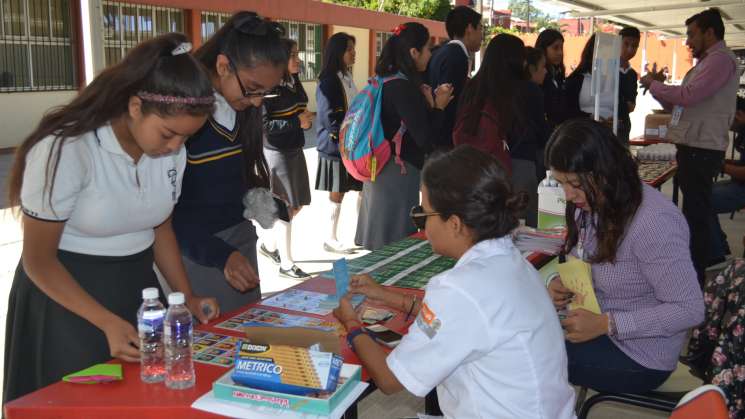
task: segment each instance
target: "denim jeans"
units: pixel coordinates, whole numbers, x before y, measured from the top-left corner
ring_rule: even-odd
[[[590,341],[576,344],[566,341],[566,347],[568,358],[569,381],[574,385],[586,387],[603,392],[628,393],[635,393],[640,394],[648,392],[658,387],[671,375],[671,371],[656,370],[647,368],[637,363],[620,350],[607,336],[601,336]]]
[[[720,225],[718,214],[729,213],[745,208],[745,183],[728,180],[714,183],[712,190],[712,211],[710,219],[710,260],[721,258],[729,254],[729,247],[727,242],[727,238]]]

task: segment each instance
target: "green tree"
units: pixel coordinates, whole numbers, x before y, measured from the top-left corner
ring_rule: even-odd
[[[444,21],[451,8],[449,0],[325,0],[327,2],[378,11],[382,11],[406,16]]]
[[[551,28],[560,30],[560,24],[548,14],[541,11],[536,5],[536,0],[509,0],[508,7],[512,12],[512,16],[525,20],[530,23],[530,25],[538,30],[544,28]]]

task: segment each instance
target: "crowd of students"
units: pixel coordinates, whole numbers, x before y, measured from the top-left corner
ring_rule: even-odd
[[[237,12],[210,40],[192,54],[183,34],[166,34],[138,45],[118,64],[106,69],[70,103],[46,115],[19,149],[11,178],[10,201],[22,209],[25,243],[11,291],[7,323],[3,402],[8,401],[60,379],[66,374],[113,357],[133,362],[138,356],[134,317],[143,287],[158,286],[153,263],[173,289],[185,293],[187,306],[203,322],[260,298],[256,252],[277,262],[281,274],[298,279],[309,277],[294,262],[291,250],[293,217],[310,202],[310,182],[304,154],[304,130],[317,129],[319,154],[315,188],[330,193],[325,208],[329,230],[323,246],[329,252],[350,253],[336,236],[341,202],[348,191],[361,191],[355,243],[373,251],[423,228],[435,252],[459,260],[454,268],[430,280],[422,299],[393,292],[365,276],[352,278],[350,291],[417,316],[400,345],[388,355],[365,332],[347,298],[334,313],[348,331],[348,340],[382,392],[405,390],[423,396],[435,388],[446,417],[570,418],[575,414],[572,384],[622,392],[654,389],[672,374],[688,329],[703,321],[703,301],[689,245],[689,227],[680,211],[661,193],[642,184],[628,146],[629,113],[634,109],[637,75],[628,65],[638,46],[639,30],[623,29],[620,135],[613,135],[606,121],[596,122],[587,115],[593,41],[587,43],[580,66],[565,80],[562,34],[545,29],[531,48],[513,35],[501,34],[489,40],[480,69],[470,78],[470,53],[479,49],[482,35],[481,16],[468,7],[455,7],[445,25],[452,40],[432,54],[428,28],[414,21],[397,26],[384,46],[374,74],[385,79],[380,117],[386,139],[404,132],[398,159],[391,159],[373,182],[358,182],[345,171],[339,149],[341,123],[357,89],[351,76],[356,39],[343,32],[328,39],[317,91],[317,117],[307,110],[308,97],[300,81],[297,43],[283,38],[283,28],[250,12]],[[522,218],[531,226],[536,224],[537,186],[548,168],[562,185],[567,199],[567,255],[589,265],[602,314],[576,309],[559,318],[572,296],[558,277],[545,284],[512,243],[510,234]],[[270,189],[278,204],[278,220],[264,229],[258,250],[254,208],[244,205],[247,191]],[[706,11],[688,21],[689,31],[711,32]],[[670,91],[649,81],[655,94],[670,98]]]

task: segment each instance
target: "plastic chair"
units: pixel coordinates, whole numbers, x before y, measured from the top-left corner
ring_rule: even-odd
[[[712,385],[704,385],[686,394],[680,401],[669,418],[672,419],[698,419],[702,418],[715,419],[729,419],[726,398],[723,392],[719,387]]]
[[[582,400],[583,396],[578,397],[578,419],[586,419],[594,406],[600,403],[613,402],[666,412],[672,412],[687,393],[699,387],[703,384],[702,380],[692,375],[689,371],[689,367],[679,362],[676,369],[664,383],[652,392],[642,394],[601,392],[592,396],[586,400]],[[582,388],[579,394],[585,394],[586,389]]]

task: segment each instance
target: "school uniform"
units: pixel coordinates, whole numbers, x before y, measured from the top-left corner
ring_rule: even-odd
[[[386,82],[382,89],[381,120],[385,139],[393,139],[403,122],[407,127],[402,139],[399,164],[395,155],[395,146],[391,142],[392,156],[373,182],[364,182],[362,200],[355,238],[355,243],[369,250],[375,250],[415,233],[416,229],[410,219],[409,212],[412,207],[419,204],[420,174],[424,164],[425,156],[433,150],[437,137],[442,134],[443,110],[429,109],[424,96],[415,84],[405,78]]]
[[[619,118],[618,133],[617,137],[626,143],[629,141],[631,125],[630,116],[630,109],[628,103],[635,104],[638,92],[638,74],[630,65],[629,67],[620,69],[619,88]]]
[[[551,132],[560,124],[567,119],[565,108],[566,107],[565,98],[565,75],[559,71],[554,69],[547,65],[547,73],[542,84],[542,88],[544,95],[546,117]]]
[[[186,141],[187,159],[182,195],[174,210],[173,226],[183,257],[183,261],[194,293],[198,295],[208,295],[216,298],[222,311],[227,312],[260,299],[260,287],[242,293],[234,288],[227,282],[224,273],[225,265],[230,254],[237,251],[247,259],[257,272],[256,242],[258,238],[253,224],[243,217],[244,206],[241,199],[249,188],[244,179],[243,147],[238,136],[240,128],[237,114],[222,95],[215,93],[215,110],[201,129]]]
[[[446,418],[529,418],[561,419],[574,417],[574,392],[567,379],[567,356],[562,344],[564,338],[554,307],[538,273],[521,255],[508,236],[477,243],[460,258],[454,268],[432,278],[426,288],[421,310],[408,332],[386,360],[388,366],[401,384],[410,392],[421,398],[436,386],[440,408]]]
[[[455,127],[459,98],[468,79],[469,67],[469,53],[462,41],[453,40],[438,49],[433,53],[428,65],[427,73],[429,85],[434,89],[441,84],[450,83],[453,87],[453,99],[444,110],[442,129],[443,133],[435,147],[449,149],[453,148],[453,140],[452,135]]]
[[[339,149],[339,131],[350,103],[357,94],[357,89],[351,75],[338,73],[336,74],[326,74],[319,79],[319,84],[316,91],[317,113],[317,148],[319,160],[317,168],[315,190],[344,193],[353,190],[358,191],[362,190],[362,183],[348,174],[341,160]]]
[[[159,286],[153,267],[154,228],[166,221],[179,197],[185,167],[186,153],[183,147],[173,154],[153,158],[145,154],[136,162],[121,147],[110,125],[106,124],[93,131],[66,140],[60,151],[55,151],[51,160],[59,159],[53,188],[46,188],[48,156],[57,140],[50,136],[36,144],[27,154],[21,194],[22,210],[25,216],[48,222],[65,223],[58,247],[58,258],[79,285],[104,307],[134,326],[143,288]],[[65,375],[112,358],[104,332],[52,300],[33,283],[24,270],[22,261],[17,268],[10,293],[6,327],[4,388],[3,401],[9,401],[59,380]]]
[[[270,173],[270,183],[272,192],[280,197],[292,207],[297,208],[310,204],[311,198],[307,166],[303,150],[305,143],[304,132],[300,125],[299,115],[306,111],[308,98],[298,75],[293,75],[292,82],[280,84],[278,97],[264,100],[265,113],[264,118],[265,137],[264,148],[264,154],[268,164]]]

